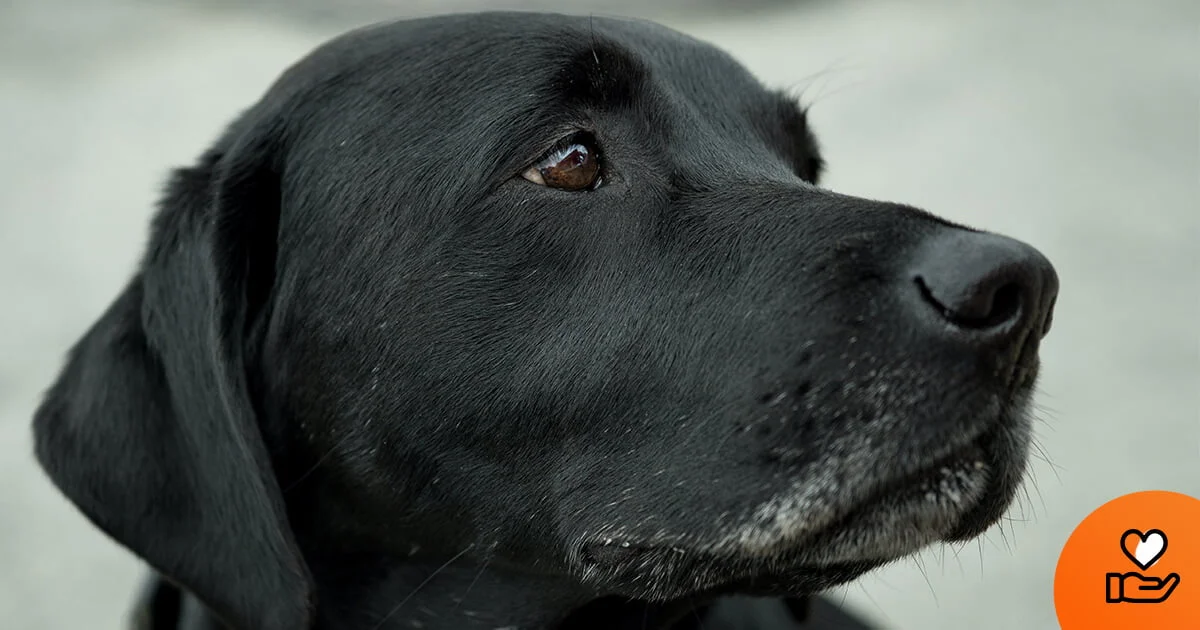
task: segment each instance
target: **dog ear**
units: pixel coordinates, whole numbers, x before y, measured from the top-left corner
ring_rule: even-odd
[[[296,543],[249,392],[246,365],[249,328],[266,309],[273,279],[279,206],[279,135],[268,125],[243,119],[194,167],[175,172],[152,228],[149,245],[138,274],[70,352],[65,367],[34,415],[34,432],[38,460],[56,485],[94,524],[149,563],[157,572],[197,596],[231,627],[249,630],[300,630],[311,626],[313,589],[310,575]]]

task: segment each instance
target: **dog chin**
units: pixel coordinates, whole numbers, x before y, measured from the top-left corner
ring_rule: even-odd
[[[849,506],[829,504],[829,497],[814,496],[804,483],[756,508],[745,520],[714,537],[685,536],[645,540],[613,536],[584,542],[574,559],[585,581],[636,599],[660,600],[715,593],[738,593],[750,595],[800,595],[819,591],[851,580],[872,569],[917,552],[937,542],[959,542],[976,537],[998,521],[1011,502],[1023,477],[1029,438],[1028,419],[1023,408],[976,439],[908,475],[884,483],[866,499]]]
[[[941,455],[912,472],[890,479],[884,478],[870,494],[851,503],[839,503],[838,495],[811,495],[805,483],[758,508],[750,519],[726,534],[717,546],[739,557],[762,558],[784,558],[794,566],[818,568],[858,563],[886,563],[915,553],[937,542],[960,542],[980,536],[1003,516],[1023,481],[1031,439],[1030,388],[1025,387],[1000,406],[988,428],[972,440]]]

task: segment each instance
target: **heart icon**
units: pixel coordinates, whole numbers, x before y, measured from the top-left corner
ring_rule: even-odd
[[[1136,529],[1130,529],[1123,534],[1121,540],[1122,549],[1126,556],[1142,570],[1146,570],[1160,559],[1166,551],[1167,545],[1167,537],[1161,530],[1153,529],[1144,533]]]

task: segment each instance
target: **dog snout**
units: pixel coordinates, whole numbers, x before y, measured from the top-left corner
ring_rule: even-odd
[[[1058,279],[1055,269],[1043,254],[1033,247],[1015,239],[988,233],[955,230],[937,236],[925,243],[918,253],[911,275],[915,291],[919,293],[923,317],[935,319],[950,334],[962,337],[979,346],[1005,350],[1034,333],[1035,339],[1044,336],[1049,330],[1058,288]]]

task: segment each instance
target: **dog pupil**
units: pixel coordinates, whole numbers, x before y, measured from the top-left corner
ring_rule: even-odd
[[[596,180],[599,169],[597,161],[587,147],[581,144],[571,145],[565,156],[557,162],[541,170],[542,177],[548,186],[570,190],[579,190],[591,186]]]

